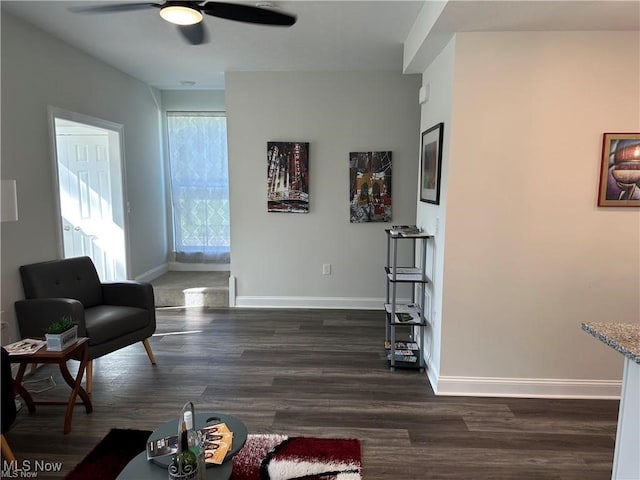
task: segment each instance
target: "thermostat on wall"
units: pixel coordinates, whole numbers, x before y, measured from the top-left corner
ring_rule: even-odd
[[[419,90],[419,103],[422,104],[426,103],[429,99],[430,88],[430,84],[425,85],[427,86],[422,86]]]

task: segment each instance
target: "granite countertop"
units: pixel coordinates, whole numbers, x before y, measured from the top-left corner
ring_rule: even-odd
[[[640,364],[640,324],[610,323],[591,322],[581,324],[581,328],[593,336],[622,354],[626,357],[635,362]]]

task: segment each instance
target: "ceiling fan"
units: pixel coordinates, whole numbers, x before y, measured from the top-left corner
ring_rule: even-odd
[[[223,2],[195,1],[178,1],[168,0],[161,3],[146,2],[142,3],[127,3],[72,7],[68,9],[75,13],[87,14],[124,12],[149,9],[153,8],[158,9],[161,17],[167,21],[176,25],[178,29],[187,42],[193,45],[198,45],[207,42],[206,30],[203,21],[203,14],[230,20],[255,24],[291,27],[296,21],[296,16],[267,8],[270,4],[264,4],[257,6]]]

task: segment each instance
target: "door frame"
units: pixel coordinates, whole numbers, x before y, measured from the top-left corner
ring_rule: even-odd
[[[58,161],[55,119],[59,118],[117,133],[120,162],[121,179],[112,179],[112,182],[120,182],[122,194],[124,241],[125,270],[127,279],[131,279],[130,262],[129,215],[130,207],[127,194],[126,169],[126,163],[124,151],[124,125],[53,106],[48,106],[49,134],[53,176],[54,202],[56,217],[56,230],[58,246],[58,258],[64,258],[64,242],[61,218],[62,212],[60,201]]]

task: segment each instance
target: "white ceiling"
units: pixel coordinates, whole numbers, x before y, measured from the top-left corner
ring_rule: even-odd
[[[1,8],[101,60],[153,86],[160,88],[186,88],[181,82],[188,81],[196,82],[195,88],[224,88],[224,71],[402,71],[403,43],[425,2],[421,1],[319,1],[305,0],[272,2],[278,9],[298,16],[298,22],[291,28],[253,25],[206,16],[205,20],[210,42],[196,47],[185,43],[175,28],[160,18],[157,9],[93,15],[82,15],[70,12],[68,6],[122,2],[102,1],[1,1]],[[640,30],[640,1],[527,1],[456,1],[449,2],[433,29],[439,33],[462,31],[538,30]]]

